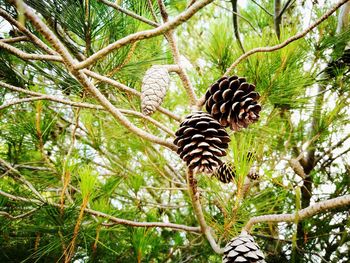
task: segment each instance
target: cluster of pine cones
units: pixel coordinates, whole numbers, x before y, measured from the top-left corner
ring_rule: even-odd
[[[259,114],[262,106],[258,103],[259,95],[255,90],[255,86],[251,84],[247,83],[246,79],[235,76],[230,77],[223,77],[213,84],[207,91],[205,97],[205,107],[208,113],[199,111],[189,114],[181,124],[176,133],[177,137],[173,143],[178,146],[177,152],[186,163],[188,167],[196,173],[202,172],[212,174],[223,183],[229,183],[235,176],[235,170],[233,163],[225,163],[220,160],[220,157],[225,156],[230,140],[229,136],[225,129],[227,127],[235,131],[245,128],[250,124],[256,122],[259,118]],[[248,173],[249,179],[257,179],[257,173]]]
[[[260,96],[255,90],[255,86],[248,83],[245,78],[233,76],[231,77],[223,77],[213,84],[207,91],[205,95],[205,107],[208,113],[201,111],[197,111],[189,114],[181,124],[179,129],[175,132],[176,138],[173,143],[178,147],[177,152],[191,170],[195,173],[202,173],[212,174],[223,183],[228,183],[234,180],[235,174],[235,167],[233,163],[224,163],[220,158],[226,155],[226,150],[231,139],[225,129],[227,127],[234,131],[238,131],[257,121],[261,110],[261,106],[258,102]],[[147,71],[143,80],[141,101],[142,101],[141,107],[144,114],[149,115],[153,113],[161,104],[169,85],[169,75],[167,70],[160,66],[153,66]],[[245,262],[250,263],[265,263],[264,256],[259,247],[254,241],[253,237],[247,234],[241,235],[232,239],[224,248],[223,263]],[[259,178],[257,173],[251,170],[247,176],[253,181]],[[249,161],[253,156],[249,152],[247,158]]]

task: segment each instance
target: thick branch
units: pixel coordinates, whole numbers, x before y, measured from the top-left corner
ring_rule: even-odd
[[[238,23],[238,19],[237,15],[238,11],[237,6],[237,0],[231,0],[232,10],[232,18],[234,33],[235,36],[238,44],[243,53],[245,53],[245,51],[241,40],[240,37]]]
[[[345,196],[338,197],[330,200],[322,201],[303,209],[294,214],[287,214],[265,215],[259,216],[251,218],[243,229],[243,231],[251,232],[252,227],[256,224],[266,222],[295,222],[296,218],[298,218],[298,220],[302,220],[306,218],[311,217],[316,214],[323,212],[329,209],[333,209],[344,206],[350,205],[350,195],[343,195]]]
[[[187,178],[188,190],[191,198],[193,209],[201,228],[201,231],[206,237],[211,246],[216,253],[221,254],[223,253],[223,249],[219,247],[215,240],[210,231],[210,229],[206,223],[202,209],[199,198],[199,193],[197,189],[196,181],[193,176],[194,175],[193,171],[189,169],[187,173]]]
[[[280,39],[280,32],[281,16],[280,17],[281,10],[281,0],[275,0],[274,3],[274,25],[276,34],[278,39]]]
[[[289,38],[283,42],[277,45],[269,47],[261,47],[255,48],[249,51],[242,55],[226,70],[225,75],[229,75],[232,70],[242,61],[248,57],[256,53],[263,52],[270,52],[278,50],[299,39],[302,38],[313,29],[316,27],[325,20],[331,15],[341,6],[345,3],[349,1],[350,0],[341,0],[334,6],[329,10],[319,19],[302,32],[293,36]]]
[[[192,5],[192,6],[172,20],[156,28],[132,34],[129,35],[115,42],[100,50],[85,60],[75,65],[75,69],[80,69],[85,68],[91,65],[101,58],[107,55],[113,51],[133,42],[158,36],[175,28],[188,20],[197,12],[202,8],[215,0],[201,0]]]

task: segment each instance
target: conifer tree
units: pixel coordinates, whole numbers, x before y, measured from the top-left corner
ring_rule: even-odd
[[[256,262],[350,262],[350,146],[349,120],[350,84],[349,79],[350,59],[349,0],[320,1],[302,0],[291,1],[137,0],[0,0],[0,262]]]

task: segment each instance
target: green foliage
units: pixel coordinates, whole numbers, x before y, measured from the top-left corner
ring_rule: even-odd
[[[137,222],[168,222],[190,226],[198,226],[187,189],[185,165],[175,153],[139,137],[120,124],[107,111],[76,108],[45,100],[17,104],[0,110],[0,158],[10,164],[22,177],[36,188],[46,202],[39,205],[40,199],[0,161],[0,190],[11,195],[34,200],[14,200],[0,193],[0,262],[64,262],[66,249],[76,237],[73,262],[221,262],[221,256],[215,254],[203,235],[166,228],[149,228],[128,226],[113,223],[112,216]],[[235,182],[225,185],[209,175],[195,175],[205,218],[221,246],[239,233],[250,218],[264,214],[295,213],[306,205],[350,193],[348,140],[340,141],[348,135],[350,86],[349,81],[349,52],[345,50],[350,38],[350,30],[336,34],[337,16],[331,16],[304,38],[273,52],[255,54],[244,60],[235,68],[233,74],[246,77],[248,82],[254,84],[261,96],[262,112],[258,122],[239,132],[230,132],[231,141],[225,161],[232,161],[236,168]],[[267,262],[347,262],[349,258],[349,207],[341,207],[292,224],[261,223],[254,226],[252,233],[267,256]],[[88,57],[110,44],[131,34],[153,28],[149,25],[96,1],[51,0],[45,1],[27,0],[29,4],[77,60]],[[231,5],[228,1],[219,1],[207,6],[174,31],[185,68],[197,95],[201,97],[209,86],[223,75],[226,70],[242,53],[233,35]],[[44,93],[73,101],[94,104],[100,103],[66,70],[65,64],[38,60],[24,61],[7,51],[0,49],[0,81],[32,91]],[[153,64],[174,64],[172,52],[164,35],[126,45],[112,52],[88,68],[140,91],[144,74]],[[251,0],[239,8],[239,32],[246,51],[259,47],[276,45],[304,29],[305,1],[294,1],[282,16],[281,39],[276,37],[273,18]],[[178,75],[171,72],[171,86],[161,106],[183,117],[191,111],[186,91]],[[140,98],[126,93],[108,84],[94,80],[95,86],[118,108],[140,112]],[[158,23],[162,22],[157,1],[122,0],[114,2],[150,20],[154,19],[148,1],[152,4]],[[174,140],[171,136],[139,116],[125,114],[127,118],[137,127],[168,141]],[[166,0],[165,4],[171,19],[186,9],[189,1]],[[152,117],[171,131],[176,131],[180,123],[157,111]],[[23,51],[33,54],[45,54],[38,46],[27,40],[10,44]],[[26,96],[1,87],[0,92],[1,105]],[[294,172],[289,163],[290,158],[299,158],[308,177],[304,180]],[[262,177],[243,191],[249,170],[254,166]],[[321,16],[329,6],[328,2],[323,5],[313,4],[311,21]],[[0,1],[0,6],[18,20],[23,18],[8,1]],[[49,44],[28,20],[24,24],[32,33]],[[273,14],[273,1],[256,1]],[[105,213],[101,216],[87,212],[80,213],[85,200],[86,208]],[[14,32],[4,32],[1,36],[8,37]],[[80,229],[74,238],[76,226]]]

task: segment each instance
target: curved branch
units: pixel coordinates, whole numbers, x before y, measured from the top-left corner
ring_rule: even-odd
[[[192,5],[192,6],[172,20],[154,29],[143,31],[137,33],[131,34],[109,45],[95,53],[85,60],[75,65],[74,68],[77,69],[87,68],[89,66],[93,64],[98,60],[107,55],[116,49],[118,49],[130,43],[140,40],[151,38],[165,33],[175,28],[188,20],[198,11],[205,6],[214,1],[215,0],[201,0]]]
[[[251,218],[245,226],[242,231],[250,232],[253,226],[256,224],[264,222],[295,222],[295,219],[302,220],[308,217],[310,217],[318,213],[325,211],[329,209],[333,209],[344,206],[350,205],[350,195],[345,195],[343,196],[324,201],[322,201],[303,209],[294,214],[287,214],[265,215],[259,216]]]
[[[278,50],[299,39],[302,38],[313,29],[316,27],[325,20],[331,15],[340,7],[345,3],[349,1],[350,0],[341,0],[334,6],[329,10],[320,18],[306,29],[300,33],[297,34],[289,38],[280,44],[274,46],[266,47],[261,47],[255,48],[249,51],[242,55],[226,70],[225,74],[226,76],[242,61],[248,57],[256,53],[263,52],[270,52]]]
[[[212,248],[216,253],[221,254],[223,253],[223,249],[219,247],[211,233],[211,230],[206,223],[202,209],[199,198],[199,193],[197,189],[196,181],[193,176],[194,176],[193,170],[189,169],[187,172],[187,179],[188,189],[191,199],[194,212],[200,225],[201,231],[206,237]]]

